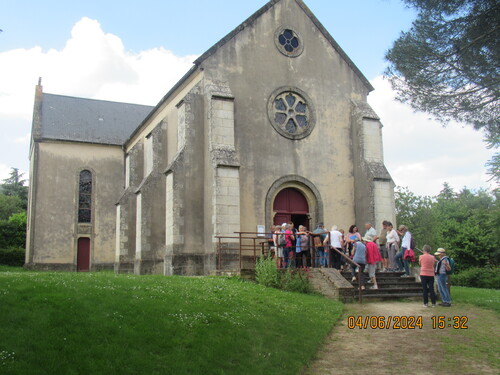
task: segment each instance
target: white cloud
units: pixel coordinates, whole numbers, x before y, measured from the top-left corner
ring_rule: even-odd
[[[385,162],[396,184],[402,186],[406,186],[415,193],[421,195],[437,195],[442,188],[443,183],[447,182],[454,188],[458,190],[465,186],[475,189],[482,187],[491,188],[484,164],[493,154],[491,150],[487,150],[482,140],[482,133],[474,130],[469,126],[451,123],[445,128],[439,123],[428,118],[426,114],[414,112],[409,106],[396,101],[389,82],[380,76],[371,81],[376,90],[369,95],[369,103],[381,118],[384,127],[383,131]]]
[[[0,183],[4,181],[3,180],[9,177],[10,175],[10,168],[6,165],[2,163],[0,163]]]
[[[32,134],[28,133],[26,135],[19,137],[15,138],[13,141],[14,143],[28,145],[30,141],[30,137],[31,135]]]
[[[43,92],[65,95],[151,105],[155,105],[176,82],[189,70],[197,56],[186,56],[180,57],[163,48],[158,48],[132,53],[126,50],[120,38],[103,31],[98,21],[87,18],[83,18],[73,26],[70,38],[62,50],[51,49],[45,52],[39,47],[11,50],[0,53],[0,133],[0,164],[27,170],[28,148],[19,146],[29,144],[29,138],[25,135],[30,132],[35,88],[38,78],[42,77]]]
[[[11,167],[28,170],[28,150],[29,138],[26,134],[30,131],[35,86],[39,77],[43,77],[44,91],[58,94],[153,105],[159,101],[176,81],[190,68],[196,56],[177,56],[163,47],[132,53],[127,51],[120,38],[103,31],[98,21],[83,18],[74,25],[70,38],[63,49],[43,51],[40,47],[12,50],[0,53],[0,133],[0,178],[7,178]],[[394,101],[389,83],[378,77],[371,82],[376,89],[369,97],[369,102],[382,119],[384,126],[384,145],[386,163],[396,183],[408,187],[417,194],[437,194],[445,180],[458,190],[465,185],[471,188],[488,187],[484,164],[492,154],[481,141],[482,135],[468,127],[451,124],[445,129],[424,114],[416,114],[407,106]]]

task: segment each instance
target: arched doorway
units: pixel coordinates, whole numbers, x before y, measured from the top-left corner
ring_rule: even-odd
[[[285,222],[292,221],[297,229],[301,224],[309,228],[309,206],[306,198],[300,191],[294,188],[285,188],[278,193],[273,204],[273,210],[275,213],[273,220],[274,225],[280,225]]]

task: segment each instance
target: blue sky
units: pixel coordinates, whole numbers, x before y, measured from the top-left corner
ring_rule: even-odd
[[[0,0],[0,87],[0,179],[7,177],[10,166],[28,171],[28,152],[34,90],[38,77],[43,77],[44,92],[59,94],[154,105],[189,68],[196,57],[205,51],[267,2],[263,0],[230,1],[226,0],[142,1],[120,0],[74,0],[68,1]],[[385,162],[396,183],[422,195],[436,195],[446,180],[454,189],[488,187],[484,164],[493,153],[485,149],[480,134],[458,124],[451,124],[446,130],[423,114],[416,114],[407,106],[394,102],[391,89],[381,76],[385,66],[384,55],[401,31],[409,28],[416,13],[397,0],[305,0],[307,5],[359,68],[377,89],[369,96],[369,102],[382,119],[384,127]]]
[[[65,2],[58,0],[31,1],[21,0],[4,0],[0,10],[0,26],[4,31],[0,41],[1,50],[39,46],[44,50],[63,48],[70,35],[71,27],[84,16],[98,20],[105,32],[119,36],[127,49],[136,52],[162,46],[179,56],[197,54],[201,54],[267,2],[263,0],[246,0],[242,1],[216,0],[207,1],[197,0],[172,1],[102,0],[73,0]],[[370,80],[382,72],[384,65],[383,57],[386,50],[403,29],[408,28],[415,15],[414,11],[407,8],[398,0],[306,0],[307,5],[367,77]]]

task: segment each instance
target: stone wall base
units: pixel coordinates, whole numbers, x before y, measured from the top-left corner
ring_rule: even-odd
[[[121,262],[119,263],[115,263],[114,266],[114,271],[115,273],[124,274],[133,274],[134,272],[134,262]]]
[[[165,269],[165,275],[199,276],[212,275],[216,267],[216,254],[179,254],[177,255],[169,255],[165,256],[165,265],[169,265]]]
[[[41,271],[51,271],[72,272],[76,272],[78,267],[74,264],[64,263],[25,263],[24,268],[28,270]],[[114,263],[96,263],[91,266],[90,272],[95,272],[107,270],[114,270]]]

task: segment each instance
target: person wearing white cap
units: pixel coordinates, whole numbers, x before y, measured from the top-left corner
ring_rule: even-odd
[[[451,270],[451,267],[448,258],[446,254],[446,250],[440,247],[434,254],[439,260],[436,265],[435,272],[437,276],[438,280],[438,290],[441,297],[442,301],[439,305],[445,307],[451,307],[451,299],[449,291],[447,287],[447,274],[446,272]]]

